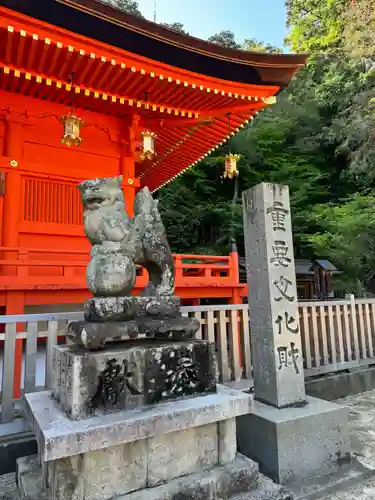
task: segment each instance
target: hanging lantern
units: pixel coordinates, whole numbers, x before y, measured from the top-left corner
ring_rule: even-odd
[[[277,101],[277,97],[275,96],[264,97],[263,100],[264,104],[269,106],[274,105]]]
[[[240,159],[242,157],[238,154],[233,154],[231,153],[225,156],[225,170],[223,176],[224,179],[227,178],[231,179],[238,176],[239,172],[237,168],[237,163]]]
[[[140,159],[143,160],[147,159],[150,160],[154,157],[155,153],[155,138],[157,137],[155,133],[149,131],[145,131],[141,133],[142,137],[142,142]]]
[[[60,121],[64,127],[64,134],[62,138],[61,137],[61,142],[69,147],[73,145],[79,146],[83,140],[80,136],[80,127],[85,125],[82,119],[75,116],[69,113],[68,115],[60,117]]]

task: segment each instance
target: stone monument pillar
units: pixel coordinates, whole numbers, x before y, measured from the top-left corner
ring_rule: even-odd
[[[244,213],[248,216],[245,233],[245,241],[248,285],[250,292],[248,298],[253,360],[254,384],[256,399],[265,403],[279,408],[305,405],[306,401],[303,367],[303,360],[299,327],[298,307],[290,210],[288,186],[260,184],[250,192],[244,192]]]
[[[349,456],[350,448],[347,430],[348,408],[310,397],[306,397],[304,385],[303,358],[299,320],[288,186],[263,183],[243,193],[244,232],[249,296],[248,297],[254,384],[254,400],[251,414],[237,418],[239,451],[258,462],[262,471],[278,483],[287,484],[301,481],[313,475],[333,470],[341,460]]]
[[[181,499],[220,500],[258,492],[261,486],[262,496],[256,497],[272,500],[289,500],[291,495],[259,476],[258,464],[236,452],[236,417],[248,413],[251,406],[251,396],[216,384],[214,343],[193,338],[200,324],[193,318],[181,317],[180,299],[174,295],[174,277],[173,260],[156,202],[146,187],[136,195],[133,219],[126,214],[120,177],[87,181],[79,185],[83,201],[85,231],[92,245],[90,262],[87,269],[88,287],[94,296],[85,305],[85,321],[69,324],[68,335],[73,344],[55,347],[53,358],[53,375],[52,391],[25,395],[25,408],[38,442],[39,456],[22,458],[18,462],[17,478],[21,500],[170,500]],[[149,274],[149,283],[139,296],[130,295],[136,279],[136,265],[145,267]]]

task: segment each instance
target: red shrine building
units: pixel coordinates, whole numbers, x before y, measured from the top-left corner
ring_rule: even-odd
[[[305,56],[254,53],[224,48],[170,30],[161,26],[120,12],[97,0],[2,0],[0,8],[0,277],[0,312],[9,314],[77,307],[89,296],[85,281],[85,267],[88,261],[89,244],[83,232],[81,200],[76,184],[90,178],[122,175],[124,194],[128,212],[132,213],[135,194],[139,188],[146,185],[154,192],[194,165],[246,125],[256,113],[274,102],[274,97],[288,82],[305,61]],[[245,287],[239,280],[237,253],[219,257],[175,255],[177,294],[191,304],[202,298],[221,298],[233,303],[240,302]],[[138,290],[145,285],[147,278],[141,271],[137,281]]]

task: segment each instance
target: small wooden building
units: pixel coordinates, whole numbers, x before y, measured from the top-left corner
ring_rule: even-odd
[[[333,277],[339,273],[336,267],[328,260],[320,259],[313,261],[306,259],[295,259],[295,265],[298,299],[301,300],[327,300],[334,297]],[[244,257],[239,257],[240,279],[240,283],[246,283],[246,266]]]

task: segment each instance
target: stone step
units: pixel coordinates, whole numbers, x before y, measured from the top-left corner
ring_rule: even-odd
[[[117,497],[116,500],[173,500],[177,499],[182,500],[227,500],[236,495],[258,489],[259,468],[258,464],[238,453],[235,460],[228,465],[218,466],[212,469],[192,474],[172,480],[165,484],[156,487],[143,489]],[[21,500],[50,500],[51,496],[43,489],[41,478],[41,469],[35,456],[18,459],[17,482]],[[288,497],[270,497],[269,500],[288,500]]]
[[[31,455],[17,459],[16,481],[18,488],[19,498],[25,500],[33,499],[48,500],[48,494],[43,490],[41,470],[38,461],[38,455]]]
[[[174,499],[177,494],[179,499],[184,500],[192,499],[209,500],[293,500],[294,496],[283,487],[275,484],[270,480],[259,473],[257,464],[245,457],[237,455],[235,462],[227,466],[218,467],[213,470],[191,475],[171,481],[164,485],[131,493],[121,496],[116,500],[149,500]],[[26,500],[49,500],[50,496],[43,490],[41,480],[41,471],[36,456],[21,458],[18,462],[17,480],[20,498]]]
[[[293,500],[294,498],[293,494],[284,487],[276,484],[261,474],[259,474],[258,481],[258,487],[250,492],[246,493],[239,494],[231,497],[229,500]]]

